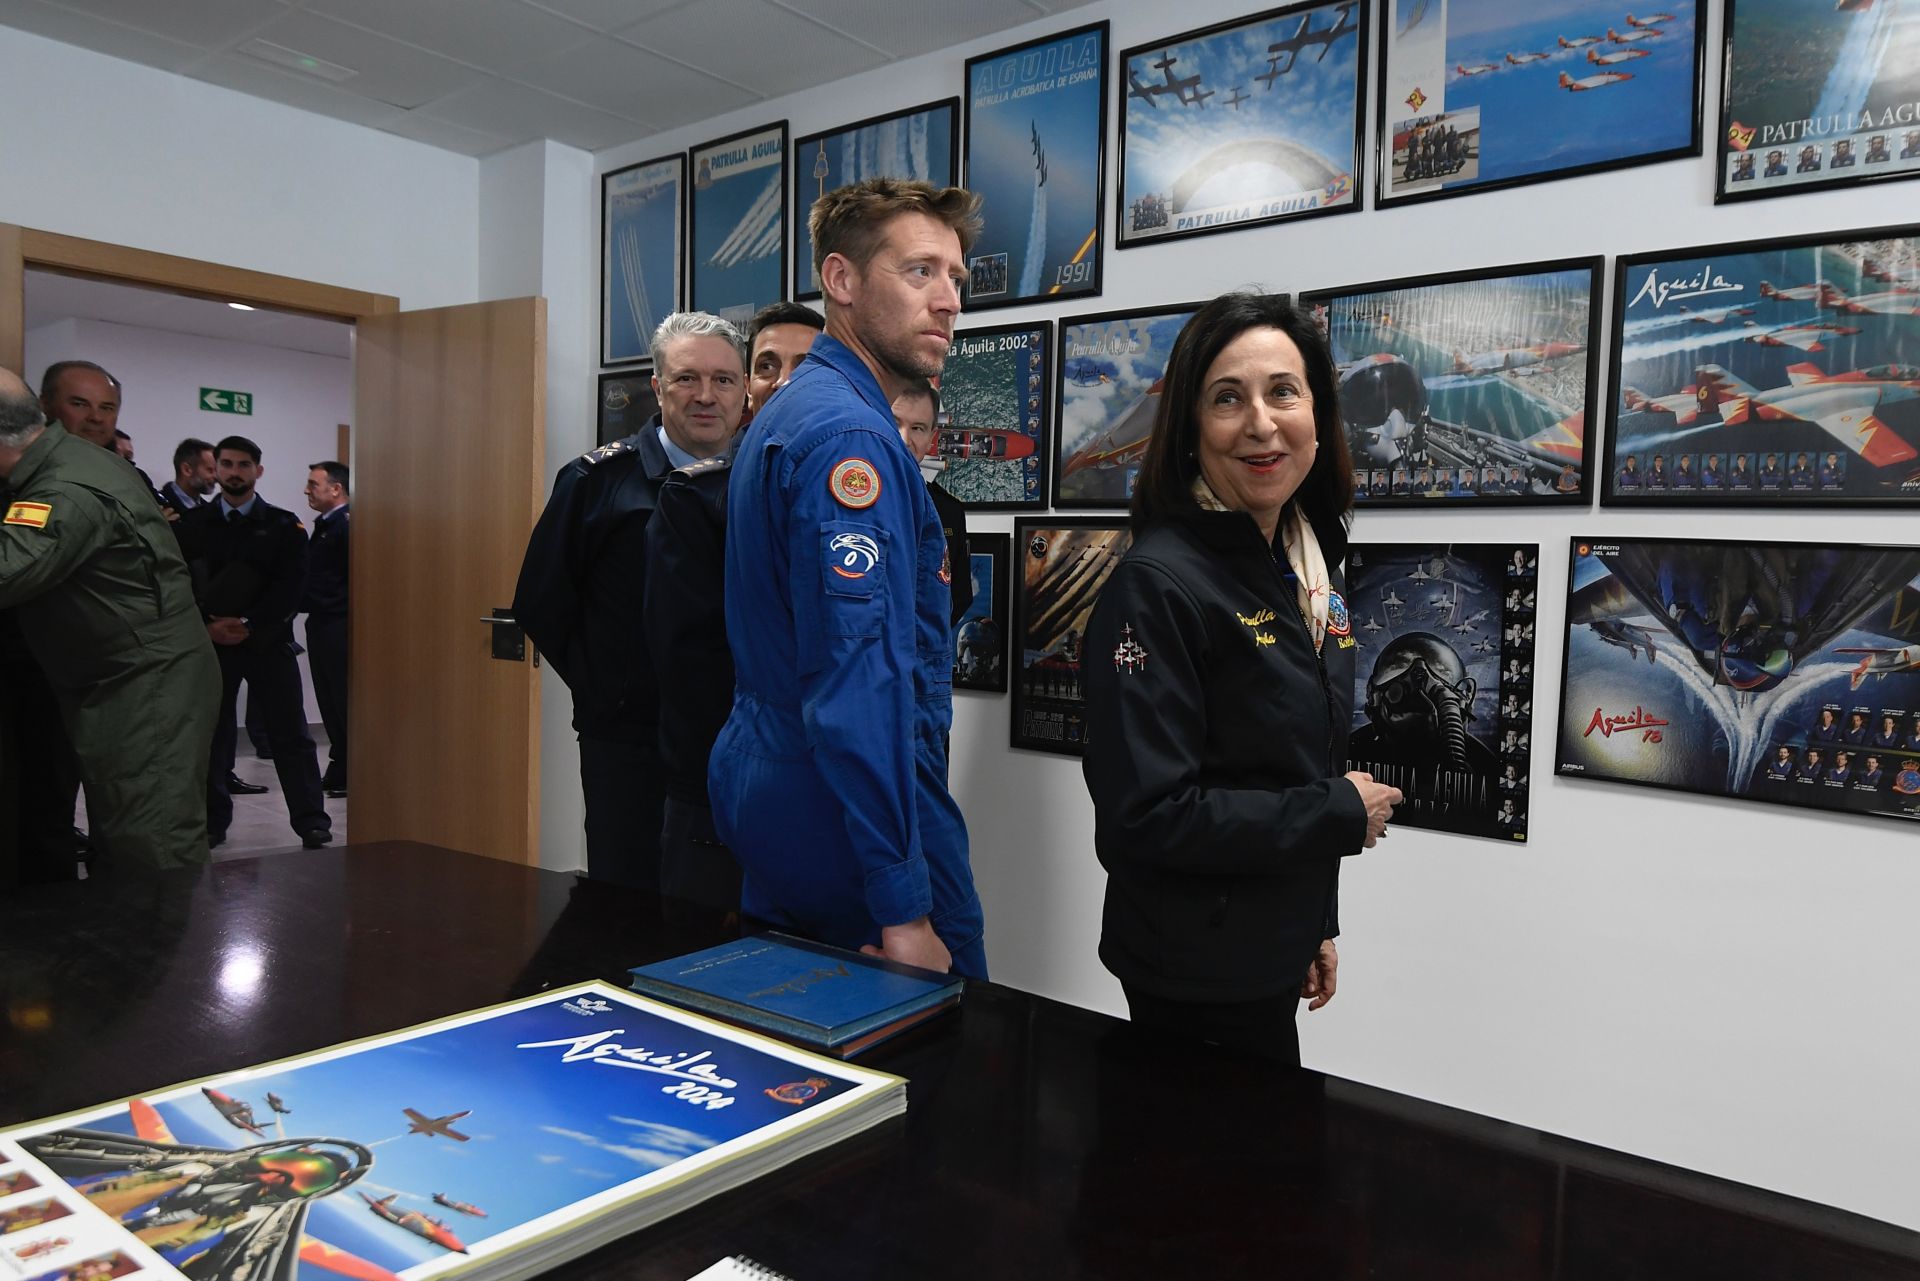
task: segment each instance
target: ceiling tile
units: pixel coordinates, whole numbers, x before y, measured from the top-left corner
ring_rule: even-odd
[[[196,78],[240,92],[353,123],[381,129],[405,113],[400,109],[240,55],[220,54],[205,61],[192,72]]]
[[[686,120],[708,118],[759,98],[753,92],[616,40],[596,39],[591,43],[528,66],[512,78],[625,117],[660,131]]]
[[[566,16],[602,32],[610,32],[671,8],[690,3],[695,0],[521,0],[529,6]]]
[[[0,24],[111,56],[169,70],[179,70],[205,54],[200,47],[35,0],[0,0]]]
[[[764,96],[771,97],[822,84],[877,66],[887,60],[883,54],[764,0],[701,0],[695,4],[672,10],[616,32],[619,39],[650,49],[671,50],[675,58],[740,84],[749,85]]]
[[[569,102],[535,88],[503,80],[490,79],[427,106],[423,114],[472,129],[507,137],[512,144],[545,137],[590,151],[646,136],[647,127],[581,104]]]
[[[403,108],[414,108],[479,81],[481,73],[453,61],[370,32],[303,11],[293,11],[255,33],[260,38],[351,69],[358,74],[338,84],[341,90]]]
[[[402,113],[383,127],[387,132],[454,152],[482,158],[514,144],[514,139],[472,129],[428,116],[418,111]]]
[[[520,66],[593,38],[592,33],[569,21],[512,0],[368,0],[307,0],[306,9],[360,26],[458,60],[507,75]]]
[[[252,29],[288,10],[282,0],[79,0],[62,0],[64,7],[210,49],[223,48],[252,33]]]
[[[900,58],[943,48],[1036,20],[1044,15],[1026,0],[980,0],[934,5],[887,5],[868,0],[774,0],[779,4]],[[951,92],[958,93],[962,73],[956,64]],[[936,90],[929,87],[928,96],[936,96]]]

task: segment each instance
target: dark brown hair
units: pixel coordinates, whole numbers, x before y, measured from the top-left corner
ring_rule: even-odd
[[[875,177],[828,192],[813,204],[809,217],[815,271],[820,271],[827,257],[836,252],[857,267],[864,268],[878,251],[887,223],[905,213],[923,213],[943,223],[957,234],[963,256],[970,248],[982,228],[979,195],[958,187],[938,188],[925,181]]]

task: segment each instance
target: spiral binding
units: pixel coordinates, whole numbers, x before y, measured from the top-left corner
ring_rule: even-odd
[[[695,1276],[689,1281],[730,1281],[734,1279],[751,1279],[755,1281],[793,1281],[787,1275],[743,1256],[736,1255],[719,1261]]]

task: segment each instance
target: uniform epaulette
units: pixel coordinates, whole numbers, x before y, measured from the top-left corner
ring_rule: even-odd
[[[691,477],[730,466],[731,457],[724,455],[695,460],[697,461],[674,469],[676,473],[684,476]]]
[[[632,438],[624,438],[597,448],[584,454],[581,460],[590,465],[634,450],[638,447]]]

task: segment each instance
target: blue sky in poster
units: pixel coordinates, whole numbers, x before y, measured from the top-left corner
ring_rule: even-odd
[[[785,138],[783,128],[772,128],[693,153],[691,307],[745,322],[757,309],[783,297],[781,250],[785,234],[782,216]]]
[[[609,362],[643,358],[654,326],[677,307],[678,260],[682,185],[677,179],[682,167],[676,158],[609,180],[604,328]]]
[[[927,180],[944,187],[957,179],[957,159],[952,148],[957,105],[949,103],[929,110],[807,140],[796,149],[794,220],[795,224],[795,292],[817,292],[819,286],[812,267],[813,247],[807,218],[812,204],[822,193],[872,177],[881,176]]]

